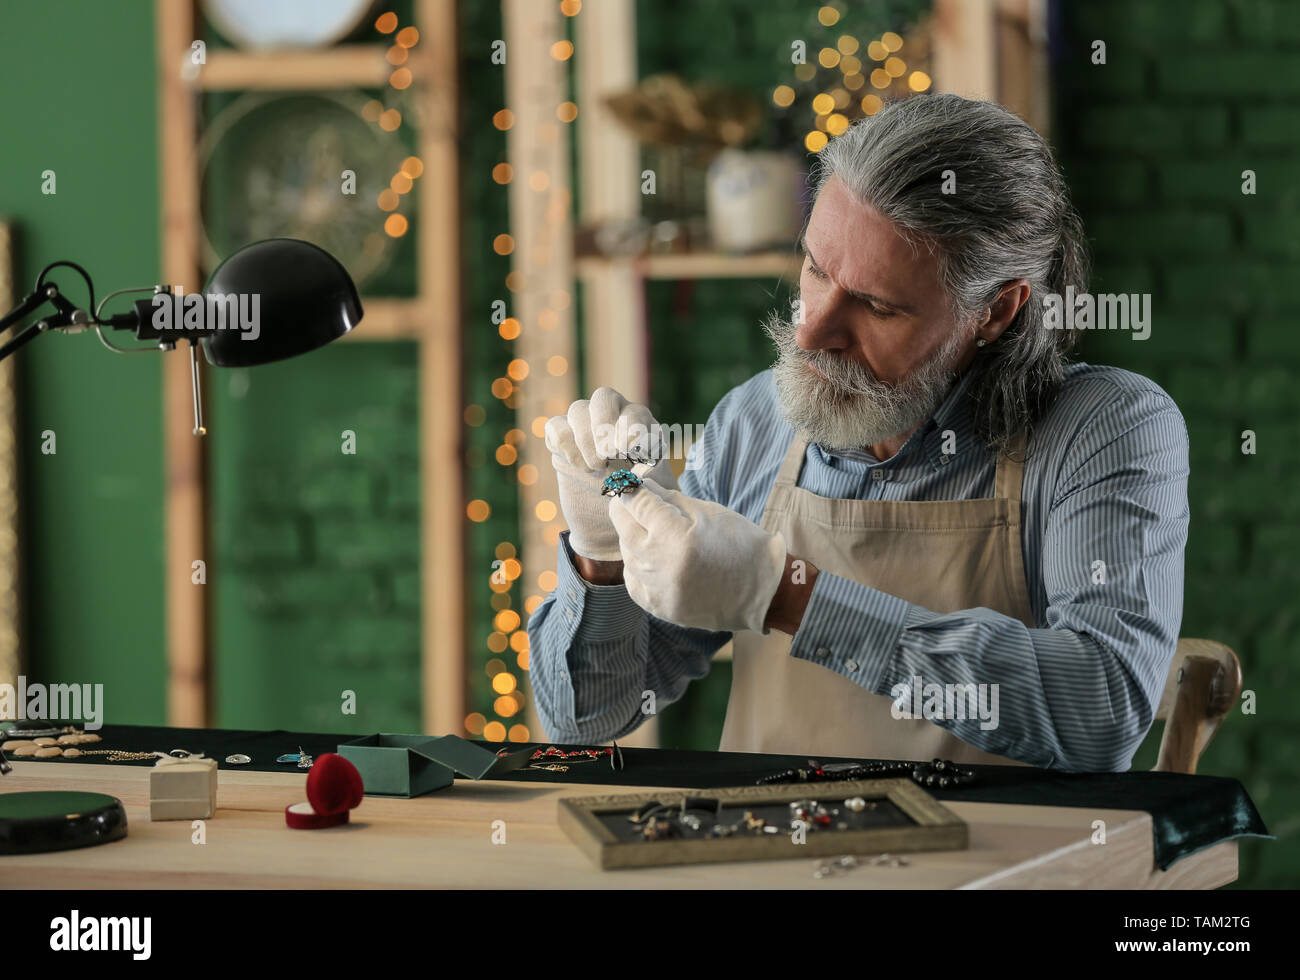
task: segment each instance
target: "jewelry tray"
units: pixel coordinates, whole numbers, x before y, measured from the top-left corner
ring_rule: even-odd
[[[834,855],[959,850],[969,847],[968,825],[910,779],[882,779],[814,784],[805,783],[562,798],[559,802],[558,822],[565,834],[602,870],[683,864],[826,857]],[[806,827],[802,836],[785,827],[777,833],[741,831],[727,836],[709,836],[707,830],[715,821],[731,825],[736,815],[748,811],[755,815],[790,813],[790,803],[811,799],[840,809],[842,817],[827,827]],[[697,801],[702,796],[718,803],[722,819],[703,814],[699,834],[646,840],[628,818],[648,804],[659,803],[677,807],[685,800]],[[867,805],[861,813],[845,814],[845,800],[860,796]],[[850,823],[849,829],[836,829],[838,821]]]

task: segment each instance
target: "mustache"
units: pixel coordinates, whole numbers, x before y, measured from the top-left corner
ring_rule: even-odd
[[[880,381],[869,368],[851,361],[842,356],[828,354],[824,351],[810,351],[800,348],[795,341],[796,326],[791,319],[773,311],[763,323],[763,330],[775,346],[781,362],[807,365],[823,375],[836,390],[845,395],[870,396],[886,398],[893,387]]]

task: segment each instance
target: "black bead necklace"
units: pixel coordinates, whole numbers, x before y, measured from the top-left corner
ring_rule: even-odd
[[[962,768],[950,761],[936,758],[929,762],[893,762],[839,763],[822,766],[814,760],[809,760],[809,768],[795,768],[760,778],[756,784],[763,785],[792,782],[815,782],[842,781],[873,777],[908,776],[919,785],[942,789],[965,787],[974,783],[977,777],[974,769]]]

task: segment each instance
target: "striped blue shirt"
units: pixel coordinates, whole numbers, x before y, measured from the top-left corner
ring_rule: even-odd
[[[1155,382],[1122,369],[1077,363],[1068,367],[1057,398],[1031,436],[1022,492],[1022,548],[1035,629],[985,607],[940,614],[833,573],[820,572],[789,655],[821,664],[873,693],[885,695],[915,675],[943,684],[999,684],[999,725],[985,731],[977,718],[934,721],[983,751],[1035,765],[1077,771],[1125,771],[1153,721],[1177,642],[1182,608],[1188,509],[1188,438],[1183,418],[1171,398]],[[631,600],[624,586],[590,585],[575,570],[566,534],[561,536],[557,565],[558,586],[529,618],[531,685],[548,739],[587,744],[625,735],[644,721],[643,692],[653,691],[658,707],[679,699],[690,682],[707,674],[712,656],[732,634],[685,628],[649,616]],[[937,501],[992,497],[996,458],[974,435],[968,372],[893,458],[880,463],[867,451],[830,452],[811,442],[797,485],[820,496],[866,500]],[[713,412],[679,482],[683,493],[723,504],[757,523],[795,431],[781,416],[770,370],[727,392]],[[951,430],[961,451],[944,454],[945,430]]]

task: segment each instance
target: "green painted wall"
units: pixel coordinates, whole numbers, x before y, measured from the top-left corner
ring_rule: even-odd
[[[1300,255],[1300,78],[1293,70],[1300,44],[1300,7],[1286,0],[1164,0],[1134,5],[1107,0],[1066,7],[1058,74],[1057,144],[1095,248],[1097,269],[1094,291],[1152,293],[1153,324],[1146,342],[1107,332],[1090,335],[1082,351],[1086,359],[1136,370],[1161,383],[1179,405],[1187,422],[1191,446],[1190,525],[1182,635],[1214,638],[1231,646],[1242,661],[1245,687],[1258,695],[1255,715],[1233,711],[1202,758],[1199,772],[1240,777],[1279,842],[1242,841],[1241,887],[1295,886],[1300,877],[1300,795],[1295,760],[1300,744],[1300,662],[1295,597],[1300,591],[1297,478],[1300,474],[1297,315],[1294,262]],[[1157,756],[1159,725],[1134,760],[1135,768],[1150,768]],[[1106,65],[1094,65],[1089,56],[1095,40],[1107,42]],[[1257,194],[1242,194],[1243,170],[1256,173]],[[1242,454],[1242,432],[1256,432],[1257,453]]]
[[[153,355],[121,356],[105,350],[93,334],[41,337],[17,355],[23,404],[18,446],[26,479],[22,523],[27,539],[27,672],[40,680],[104,684],[107,716],[118,721],[161,723],[164,719],[160,358]],[[159,274],[156,126],[152,6],[149,0],[124,0],[110,4],[50,0],[37,4],[0,4],[0,216],[20,224],[20,289],[29,290],[43,265],[61,259],[76,261],[92,274],[99,297],[119,287],[152,285]],[[59,269],[54,280],[74,296],[86,295],[75,272]],[[39,450],[44,429],[55,432],[57,453],[45,456]],[[49,168],[56,173],[56,194],[41,194],[41,173]]]

